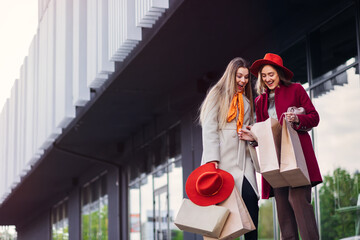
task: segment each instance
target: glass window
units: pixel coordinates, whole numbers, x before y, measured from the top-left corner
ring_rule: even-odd
[[[168,183],[167,166],[159,165],[153,175],[154,183],[154,207],[155,219],[154,217],[155,223],[155,239],[169,239],[168,223],[167,219],[168,207],[167,197],[168,199]]]
[[[282,59],[283,57],[284,66],[285,66],[291,70],[294,74],[292,81],[295,82],[301,83],[302,85],[308,83],[307,69],[306,50],[306,44],[305,39],[303,39],[289,48],[281,54]]]
[[[343,64],[351,58],[357,56],[356,30],[355,11],[356,7],[351,7],[346,10],[310,34],[310,41],[312,65],[313,78],[316,78]]]
[[[259,206],[259,214],[258,231],[259,239],[274,239],[274,226],[273,222],[274,218],[273,211],[273,203],[272,199],[267,199],[269,200],[261,200]]]
[[[360,141],[360,111],[360,81],[359,76],[354,67],[350,69],[334,78],[341,79],[342,84],[333,84],[338,80],[330,79],[312,90],[313,98],[313,102],[320,116],[320,123],[318,127],[314,129],[314,139],[316,152],[320,168],[324,182],[318,188],[320,211],[320,230],[322,239],[340,239],[359,235],[360,219],[358,213],[360,206],[359,186],[360,154],[360,149],[358,145]]]
[[[102,175],[102,176],[84,186],[81,193],[82,205],[81,207],[82,223],[81,227],[82,231],[82,240],[108,240],[108,199],[107,190],[106,175]]]
[[[143,240],[147,240],[154,239],[154,228],[153,224],[154,220],[153,207],[153,195],[152,176],[153,175],[149,174],[141,180],[140,193],[140,210],[141,232],[141,239]]]
[[[169,175],[169,182],[168,186],[169,190],[169,221],[171,233],[171,239],[178,240],[183,239],[183,232],[176,227],[174,223],[175,218],[177,215],[178,210],[180,205],[181,205],[183,198],[183,193],[184,189],[183,182],[183,171],[181,159],[177,161],[173,162],[169,165],[168,169]]]
[[[129,215],[130,231],[129,235],[131,240],[154,240],[152,239],[159,240],[174,239],[179,240],[183,239],[183,233],[174,224],[174,219],[181,204],[183,197],[183,188],[182,165],[180,159],[176,160],[173,158],[168,160],[168,164],[158,166],[154,172],[147,175],[144,174],[129,185]]]
[[[130,235],[130,240],[140,240],[141,225],[140,224],[140,195],[139,182],[135,182],[137,183],[130,185],[129,192],[129,197],[130,201],[129,202],[129,220],[130,230],[129,237]]]
[[[0,236],[1,238],[0,239],[15,240],[17,239],[17,235],[16,228],[14,225],[1,225],[0,228]]]
[[[69,238],[69,234],[68,229],[69,231],[68,216],[68,202],[67,200],[63,200],[63,201],[59,203],[55,206],[53,207],[51,212],[52,228],[52,233],[51,231],[52,236],[52,240],[68,240]]]
[[[108,203],[107,186],[107,182],[105,177],[101,177],[100,180],[100,205],[100,238],[98,239],[103,240],[108,240]]]
[[[129,234],[130,240],[171,240],[169,239],[179,240],[183,239],[183,233],[173,224],[174,220],[183,198],[183,173],[180,153],[181,153],[180,125],[176,125],[165,133],[150,142],[146,143],[147,147],[140,148],[135,154],[133,164],[129,166],[128,173],[130,181],[129,188],[129,199],[128,203],[129,213],[128,219],[129,223]]]

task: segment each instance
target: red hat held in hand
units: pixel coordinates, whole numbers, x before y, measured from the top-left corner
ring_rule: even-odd
[[[187,195],[192,202],[198,205],[203,206],[207,206],[219,203],[223,201],[229,197],[233,190],[234,186],[234,180],[233,176],[229,173],[225,171],[220,169],[216,169],[214,163],[207,163],[195,169],[189,176],[186,182],[185,188]]]
[[[271,53],[267,53],[264,57],[265,58],[257,60],[251,65],[250,70],[250,72],[257,77],[258,75],[258,73],[261,67],[265,65],[271,65],[276,66],[283,70],[285,77],[287,80],[291,80],[293,76],[294,75],[292,71],[287,68],[283,66],[283,61],[281,57],[279,55]]]

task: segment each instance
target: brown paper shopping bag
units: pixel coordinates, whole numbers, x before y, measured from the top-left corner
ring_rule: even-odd
[[[182,204],[176,217],[174,223],[179,229],[185,231],[216,238],[220,236],[220,234],[229,215],[230,211],[226,207],[214,205],[206,206],[200,206],[195,204],[188,199],[184,198]]]
[[[273,188],[277,188],[286,186],[290,185],[280,173],[280,158],[281,136],[281,126],[277,120],[272,118],[268,118],[267,120],[262,122],[256,123],[252,126],[251,131],[252,134],[256,139],[258,143],[260,167],[260,172],[262,175]]]
[[[291,124],[284,117],[282,126],[281,149],[281,156],[280,172],[282,175],[292,187],[304,186],[305,185],[310,185],[310,181],[307,167],[305,158],[303,152],[298,134],[291,126]]]
[[[216,239],[223,240],[229,240],[234,239],[256,229],[251,217],[241,196],[236,186],[233,191],[229,197],[219,205],[227,208],[230,210],[230,214],[226,221],[222,231],[218,238],[213,238],[204,236],[204,240],[212,240]]]

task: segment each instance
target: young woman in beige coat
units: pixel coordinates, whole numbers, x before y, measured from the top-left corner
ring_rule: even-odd
[[[250,142],[239,139],[238,134],[239,130],[253,123],[253,103],[251,87],[249,80],[250,76],[249,67],[246,61],[241,58],[234,58],[228,65],[223,75],[220,79],[210,90],[200,108],[200,123],[202,127],[203,153],[202,164],[213,162],[217,167],[226,171],[232,174],[234,178],[236,186],[241,194],[257,229],[258,223],[258,202],[259,196],[255,173],[257,160],[256,157],[256,151]],[[257,239],[257,230],[245,234],[245,240]]]

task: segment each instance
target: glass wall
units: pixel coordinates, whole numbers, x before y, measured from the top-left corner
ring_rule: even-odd
[[[316,148],[319,164],[323,177],[324,182],[319,188],[320,212],[320,226],[322,239],[339,239],[352,236],[359,236],[360,204],[359,192],[360,148],[358,147],[360,140],[360,101],[360,79],[355,67],[352,67],[344,72],[340,73],[327,81],[316,87],[312,91],[317,97],[312,100],[319,113],[321,118],[321,122],[315,130]]]
[[[106,174],[100,176],[84,186],[81,193],[81,233],[82,240],[108,240],[108,202]]]
[[[0,239],[12,240],[16,240],[17,239],[17,235],[16,228],[14,225],[1,225],[0,228]]]
[[[65,199],[53,207],[51,213],[51,220],[52,228],[51,235],[52,235],[51,239],[54,240],[68,240],[69,238],[69,231],[68,210],[68,203],[67,199]]]
[[[144,144],[142,148],[137,150],[132,161],[133,166],[129,166],[129,198],[128,202],[129,212],[129,240],[167,240],[174,239],[178,240],[183,239],[183,233],[174,224],[174,220],[183,198],[183,173],[181,155],[180,125],[178,124],[151,141]]]
[[[320,116],[320,124],[311,133],[315,151],[323,178],[323,182],[313,189],[313,204],[319,227],[321,239],[325,240],[332,239],[343,239],[355,236],[360,236],[360,194],[359,190],[360,150],[358,146],[360,139],[360,112],[360,86],[358,53],[359,41],[356,28],[357,13],[355,6],[351,6],[337,14],[310,33],[297,43],[283,52],[285,65],[294,71],[294,80],[301,83],[310,95],[312,101]],[[262,213],[260,207],[260,219]]]
[[[360,119],[359,111],[360,107],[360,83],[357,58],[356,13],[354,7],[350,7],[326,23],[310,34],[310,44],[312,64],[312,79],[311,92],[312,100],[320,116],[320,125],[313,130],[315,148],[324,183],[317,187],[319,211],[317,213],[321,239],[341,239],[354,236],[359,236],[360,215],[358,214],[360,207],[358,181],[360,166],[359,158],[360,150],[357,146],[360,139],[360,127],[357,123]]]
[[[305,88],[309,86],[308,79],[307,63],[306,46],[306,41],[305,39],[301,39],[301,40],[295,43],[284,52],[281,55],[282,59],[283,57],[283,62],[286,63],[286,67],[288,67],[294,74],[292,81],[295,82],[302,84]]]
[[[139,177],[131,182],[129,186],[129,222],[130,227],[129,232],[130,240],[167,240],[174,239],[178,240],[183,239],[182,233],[174,224],[174,219],[183,198],[183,174],[181,161],[180,157],[170,159],[165,163],[157,166],[154,171],[148,174],[143,174]]]

